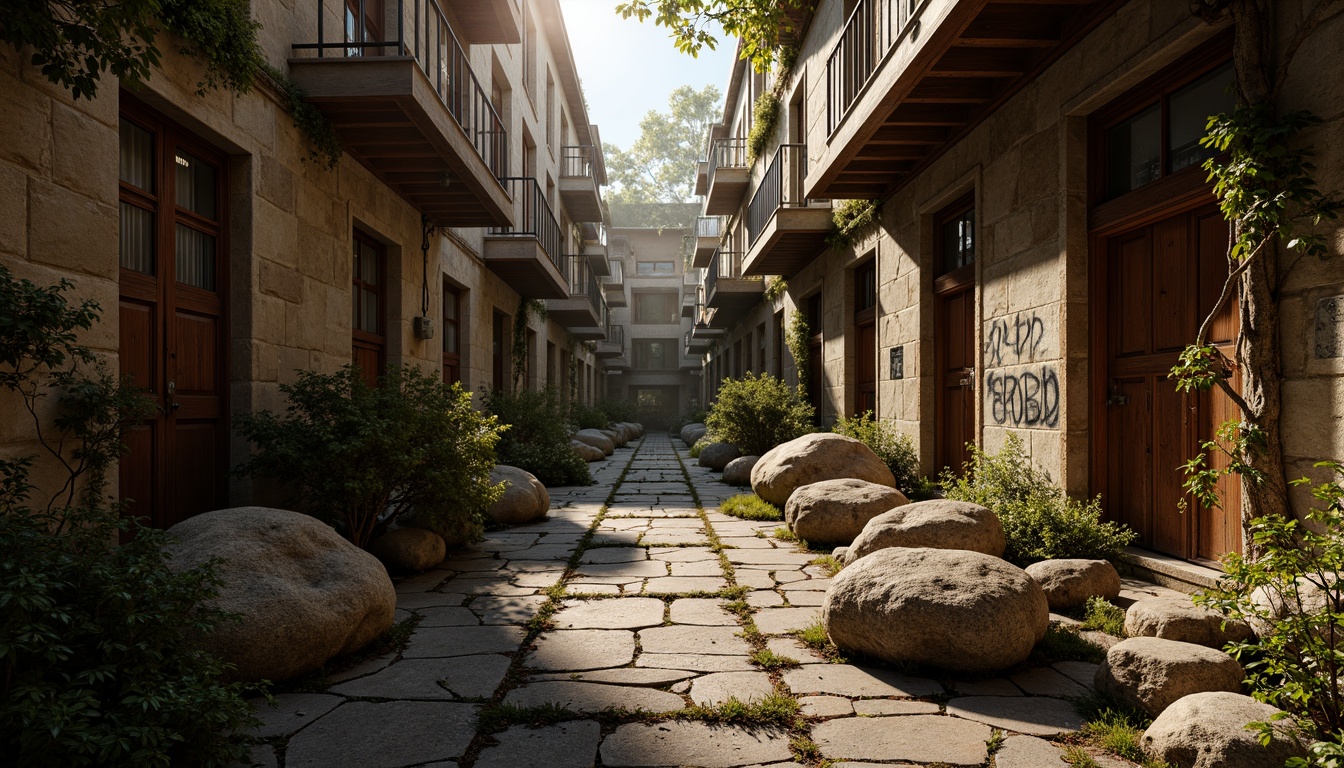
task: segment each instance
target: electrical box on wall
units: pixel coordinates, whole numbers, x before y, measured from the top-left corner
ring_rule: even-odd
[[[889,378],[895,380],[904,379],[904,362],[903,345],[889,349]]]
[[[429,317],[422,317],[413,318],[413,329],[416,337],[422,339],[433,339],[435,331],[434,325]]]

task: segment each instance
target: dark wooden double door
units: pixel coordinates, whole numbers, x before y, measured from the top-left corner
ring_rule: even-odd
[[[119,354],[121,377],[153,399],[154,413],[126,433],[127,449],[119,465],[120,496],[128,505],[127,513],[164,528],[193,515],[225,505],[227,448],[226,365],[227,250],[225,246],[226,158],[177,126],[124,96],[120,132],[120,253]]]
[[[1182,465],[1199,451],[1201,442],[1213,438],[1220,423],[1236,417],[1233,405],[1219,392],[1182,394],[1167,376],[1184,347],[1195,339],[1198,327],[1214,305],[1227,275],[1228,225],[1214,206],[1206,206],[1137,226],[1101,239],[1095,254],[1104,260],[1096,273],[1105,280],[1092,296],[1100,304],[1093,318],[1102,321],[1093,338],[1101,348],[1093,359],[1102,366],[1094,382],[1094,410],[1099,429],[1095,432],[1093,477],[1098,481],[1108,515],[1138,531],[1143,546],[1181,558],[1214,561],[1226,553],[1242,551],[1239,485],[1226,480],[1219,485],[1220,507],[1203,509],[1184,492]],[[1215,320],[1209,341],[1230,357],[1237,330],[1235,300]]]

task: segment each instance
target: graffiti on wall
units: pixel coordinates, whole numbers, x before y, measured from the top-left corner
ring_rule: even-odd
[[[1032,311],[992,319],[986,322],[984,337],[985,390],[986,394],[985,413],[994,425],[1024,428],[1054,429],[1059,427],[1060,409],[1060,385],[1057,366],[1058,330],[1055,318]]]

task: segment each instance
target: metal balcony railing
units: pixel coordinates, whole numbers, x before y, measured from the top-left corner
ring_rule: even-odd
[[[624,261],[610,261],[610,275],[605,279],[606,285],[622,285],[624,282]]]
[[[586,259],[570,255],[568,262],[567,275],[570,297],[575,298],[583,297],[588,300],[599,320],[598,326],[606,326],[606,302],[601,290],[601,286],[597,278],[593,273]]]
[[[715,174],[718,168],[725,168],[744,169],[748,167],[748,154],[747,141],[745,137],[738,138],[726,138],[714,140],[711,146],[709,161],[708,184],[712,187]]]
[[[748,246],[753,244],[777,209],[788,207],[800,208],[809,206],[812,202],[804,196],[804,180],[807,174],[807,147],[803,144],[784,144],[777,149],[748,206],[747,223]]]
[[[606,342],[617,346],[623,350],[625,343],[625,330],[623,325],[619,324],[612,324],[608,323],[606,327]]]
[[[596,174],[593,161],[595,148],[591,145],[566,145],[561,148],[560,173],[561,177],[592,177]]]
[[[827,94],[827,130],[829,135],[834,132],[888,51],[904,36],[925,0],[858,0],[827,62],[826,72]]]
[[[534,177],[506,177],[500,179],[514,202],[517,225],[510,227],[493,227],[488,231],[492,235],[534,237],[561,274],[566,274],[565,265],[566,259],[561,249],[562,232],[543,190]]]
[[[721,221],[720,217],[714,216],[708,217],[698,217],[696,224],[696,236],[699,238],[719,238],[721,230]]]
[[[349,3],[334,3],[346,23],[336,32],[337,40],[327,40],[325,0],[318,0],[318,42],[294,44],[294,50],[315,50],[318,57],[412,56],[432,85],[438,98],[472,143],[480,157],[494,175],[502,180],[508,173],[509,144],[503,122],[471,68],[468,57],[437,0],[395,0],[395,32],[376,36],[366,23],[357,22]],[[355,0],[360,19],[366,19],[366,0]]]

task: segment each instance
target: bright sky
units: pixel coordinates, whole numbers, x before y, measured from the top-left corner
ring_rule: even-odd
[[[667,96],[678,86],[689,85],[698,90],[713,83],[722,91],[726,86],[736,42],[720,34],[717,51],[703,50],[697,59],[679,52],[674,46],[665,28],[655,26],[651,17],[647,22],[620,19],[613,10],[620,0],[559,0],[589,108],[589,119],[599,127],[602,142],[626,149],[639,137],[639,122],[649,110],[667,110]]]

